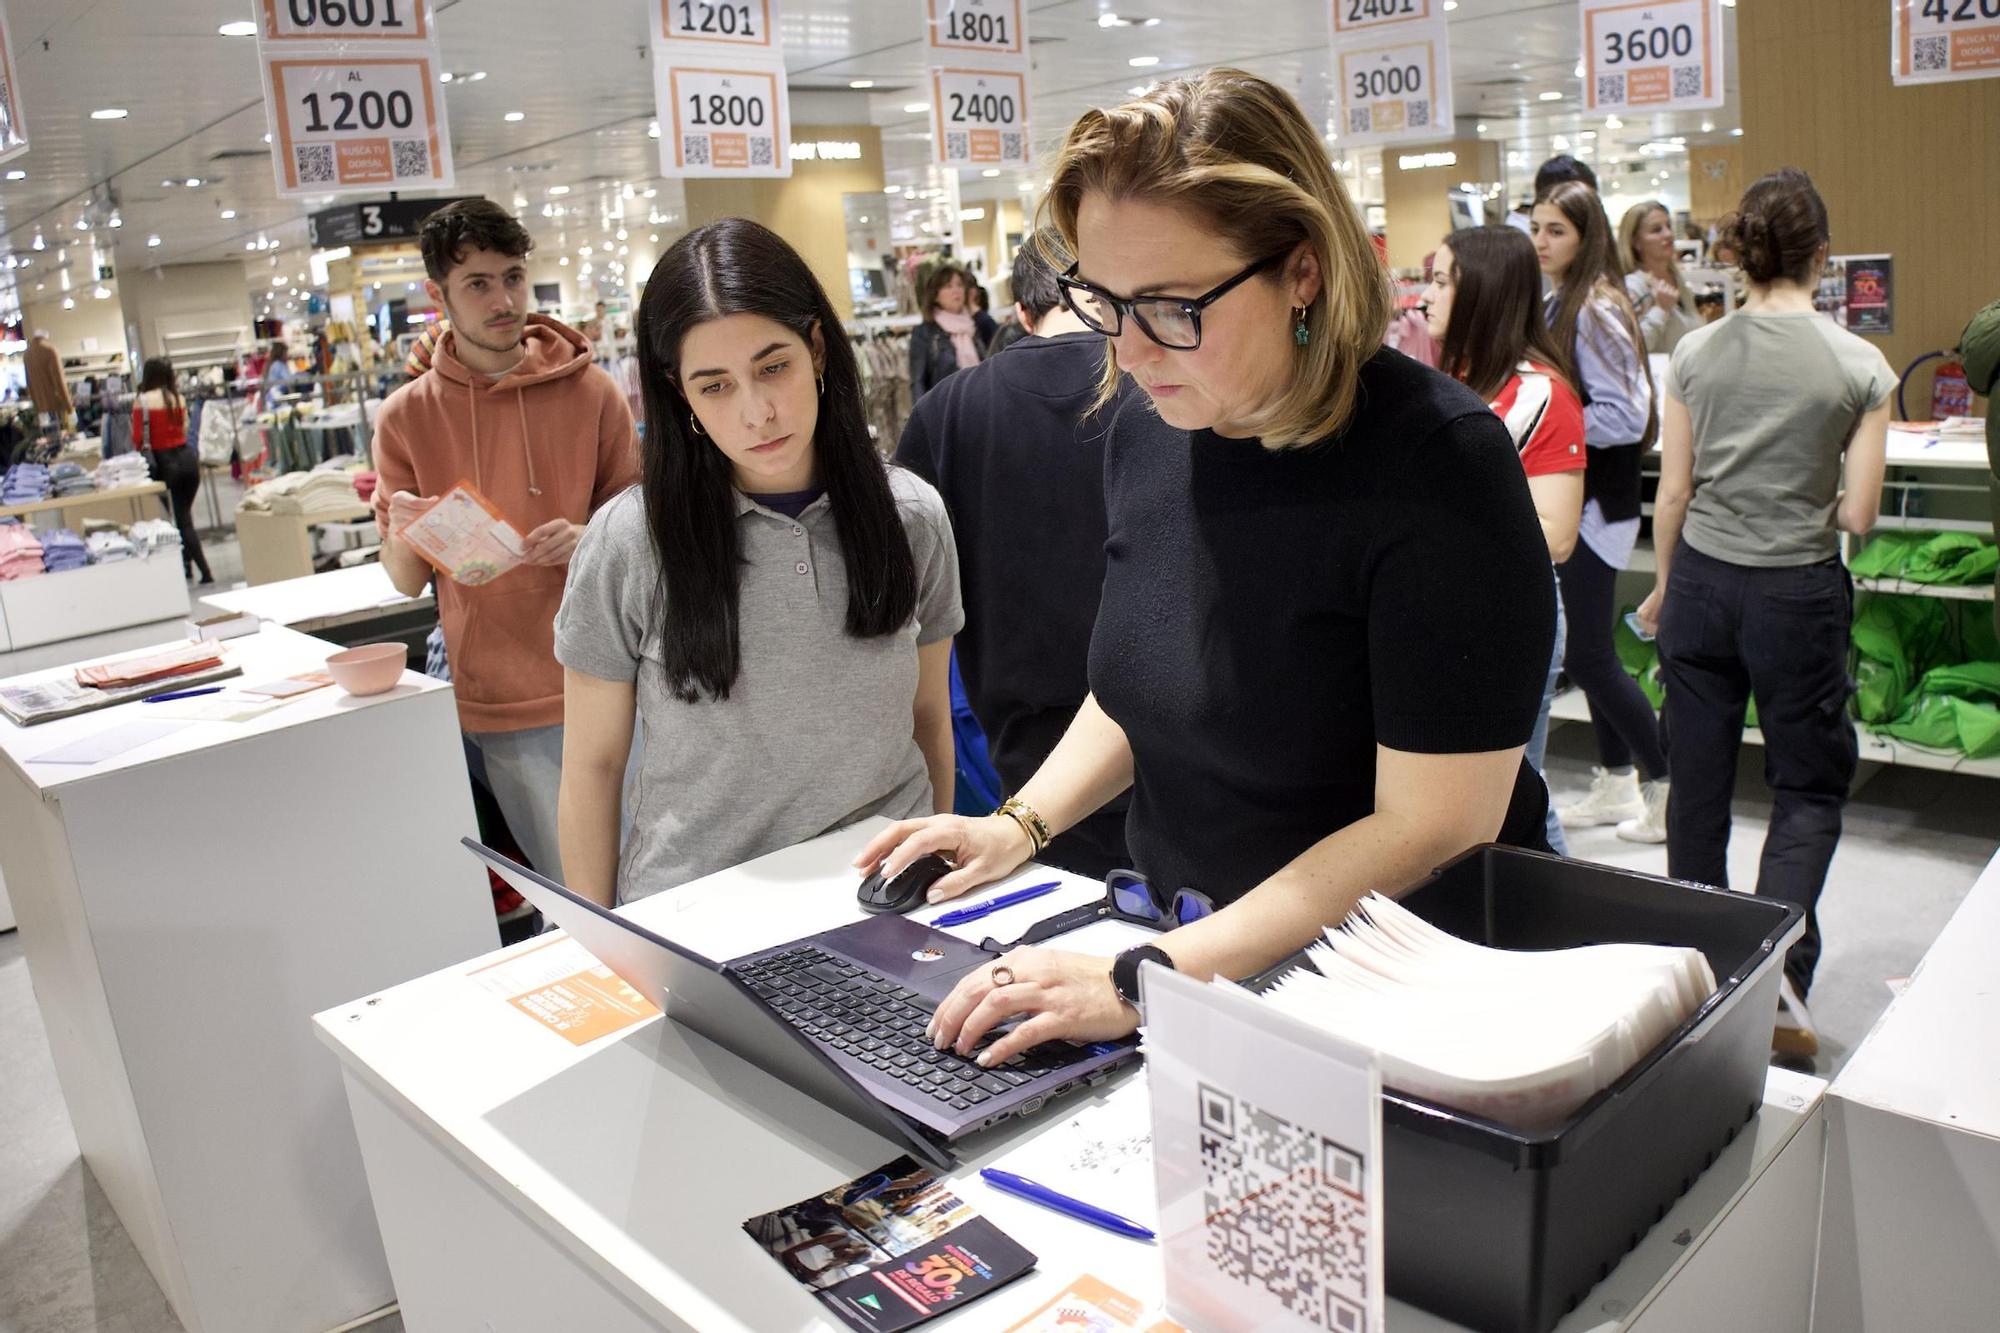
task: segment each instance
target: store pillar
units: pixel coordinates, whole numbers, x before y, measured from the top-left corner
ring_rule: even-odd
[[[1502,181],[1499,144],[1487,140],[1464,139],[1441,144],[1385,146],[1382,151],[1383,180],[1388,262],[1392,268],[1421,268],[1424,258],[1456,227],[1448,199],[1463,181],[1488,186]]]

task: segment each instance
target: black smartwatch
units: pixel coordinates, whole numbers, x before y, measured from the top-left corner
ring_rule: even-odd
[[[1114,960],[1111,976],[1114,987],[1120,999],[1144,1016],[1140,1000],[1139,976],[1141,964],[1150,961],[1172,970],[1176,967],[1173,960],[1162,948],[1151,945],[1141,945],[1118,954]]]

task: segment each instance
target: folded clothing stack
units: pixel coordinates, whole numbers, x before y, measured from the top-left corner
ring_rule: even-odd
[[[96,488],[91,472],[76,462],[60,461],[50,470],[49,477],[55,498],[64,498],[93,493]]]
[[[327,472],[292,472],[259,484],[247,494],[239,507],[243,509],[292,514],[317,514],[349,509],[361,503],[350,474],[343,471]]]
[[[145,455],[138,453],[125,453],[104,460],[97,468],[95,474],[96,488],[100,490],[113,490],[145,484],[151,479]]]
[[[180,546],[179,533],[173,524],[161,519],[150,519],[133,523],[126,534],[131,550],[142,558],[149,558],[154,552],[165,550],[178,554]]]
[[[115,528],[91,532],[86,539],[86,544],[89,561],[94,564],[110,564],[134,559],[137,553],[132,543]]]
[[[83,538],[73,530],[59,528],[41,534],[43,568],[50,573],[65,572],[84,567],[90,563],[88,549]]]
[[[12,580],[38,576],[44,573],[42,548],[33,530],[20,523],[0,524],[0,580]]]
[[[36,503],[46,499],[50,488],[50,470],[44,464],[23,462],[9,468],[4,479],[0,481],[0,501],[9,506]]]

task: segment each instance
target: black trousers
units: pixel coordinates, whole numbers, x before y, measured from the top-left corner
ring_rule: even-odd
[[[1666,696],[1662,728],[1676,775],[1666,818],[1669,876],[1725,887],[1734,780],[1747,702],[1754,696],[1765,741],[1765,775],[1774,797],[1756,893],[1796,904],[1806,911],[1806,932],[1786,957],[1786,970],[1802,997],[1808,989],[1821,948],[1816,907],[1841,830],[1843,812],[1857,765],[1857,739],[1846,708],[1854,686],[1847,670],[1852,616],[1852,583],[1838,559],[1797,567],[1755,568],[1716,560],[1682,543],[1672,565],[1658,637]]]
[[[1637,761],[1643,779],[1656,780],[1668,777],[1668,763],[1651,703],[1618,659],[1614,645],[1616,605],[1615,586],[1617,572],[1580,540],[1569,559],[1556,569],[1567,625],[1564,670],[1586,698],[1602,767],[1621,770]]]
[[[169,512],[179,531],[185,572],[198,567],[203,580],[213,579],[194,522],[194,504],[202,482],[195,448],[190,444],[174,448],[155,450],[152,455],[153,476],[166,485]]]

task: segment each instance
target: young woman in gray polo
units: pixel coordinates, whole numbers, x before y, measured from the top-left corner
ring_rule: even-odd
[[[799,255],[772,232],[746,219],[726,219],[689,233],[664,255],[650,277],[638,317],[639,361],[646,411],[641,483],[598,511],[574,555],[554,634],[567,685],[560,833],[570,889],[601,902],[631,901],[872,815],[902,818],[951,809],[954,765],[948,685],[950,639],[963,624],[955,546],[942,500],[929,484],[879,458],[866,431],[857,363],[826,294]],[[620,854],[620,792],[637,718],[644,728],[630,836]]]

